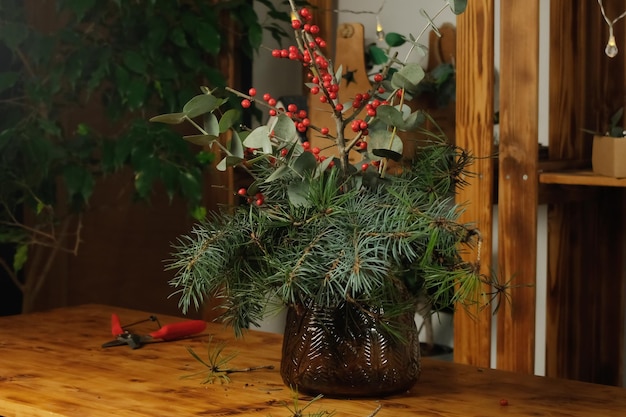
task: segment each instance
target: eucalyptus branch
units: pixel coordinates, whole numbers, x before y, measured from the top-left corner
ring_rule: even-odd
[[[403,62],[407,62],[409,58],[416,46],[416,42],[413,42]],[[447,9],[448,7],[447,5],[443,5],[439,10],[434,16],[431,20],[431,18],[428,19],[431,21],[438,17],[441,13]],[[425,33],[427,29],[431,27],[428,23],[421,31],[416,39],[417,40],[421,39],[421,38]]]

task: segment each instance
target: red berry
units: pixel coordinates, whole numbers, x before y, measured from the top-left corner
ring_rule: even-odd
[[[237,193],[238,195],[242,196],[246,196],[247,194],[247,189],[245,188],[240,188]]]
[[[271,95],[269,93],[265,93],[263,96],[263,100],[267,102],[268,101],[271,99]]]
[[[250,88],[248,94],[253,97],[256,96],[257,92],[258,91],[254,88]]]
[[[361,150],[366,150],[367,148],[367,142],[363,141],[361,141],[360,143],[359,141],[358,148]]]
[[[281,56],[281,51],[279,49],[276,49],[272,50],[272,56],[275,58],[280,58]]]
[[[275,106],[277,102],[276,99],[272,98],[271,97],[268,101],[268,104],[273,107],[274,106]]]
[[[361,167],[362,172],[363,171],[366,171],[368,169],[369,165],[368,163],[363,163]]]
[[[335,105],[335,109],[338,113],[339,112],[343,111],[344,107],[341,103],[339,103]]]
[[[381,82],[383,79],[383,78],[382,74],[376,74],[374,77],[374,81],[377,83]]]
[[[306,141],[302,143],[303,148],[306,150],[308,150],[310,147],[310,142]]]
[[[268,113],[269,113],[270,116],[276,116],[277,113],[275,109],[270,109]]]
[[[322,129],[321,127],[321,131],[320,129],[322,135],[328,135],[329,133],[329,128],[327,127],[323,127]]]
[[[287,108],[288,111],[294,113],[297,111],[297,106],[294,104],[289,104]]]
[[[312,34],[316,34],[320,32],[320,30],[319,26],[315,25],[311,25],[309,31]]]
[[[500,403],[501,406],[508,406],[509,404],[507,399],[501,399],[499,403]]]
[[[318,154],[321,152],[320,148],[316,147],[315,147],[311,149],[312,153],[317,155]]]
[[[368,129],[368,123],[362,120],[360,120],[359,126],[360,130],[364,130]]]
[[[243,99],[241,102],[241,106],[244,108],[249,108],[251,105],[251,101],[247,99]]]
[[[262,206],[264,203],[264,199],[262,198],[258,198],[260,199],[256,199],[255,204],[258,206]]]
[[[300,29],[301,25],[301,21],[297,19],[293,19],[291,23],[293,29],[297,30]]]
[[[288,152],[289,152],[287,148],[282,148],[280,151],[281,156],[285,157],[286,155],[287,157]]]

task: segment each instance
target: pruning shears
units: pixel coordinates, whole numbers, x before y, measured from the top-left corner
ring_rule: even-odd
[[[134,349],[140,348],[147,343],[165,342],[185,338],[200,333],[206,329],[206,322],[202,320],[190,320],[161,326],[156,316],[151,316],[147,319],[124,326],[121,325],[118,315],[114,313],[111,317],[111,332],[115,339],[102,344],[102,348],[127,345]],[[128,328],[134,325],[148,320],[157,322],[159,329],[146,335],[137,334],[129,331]]]

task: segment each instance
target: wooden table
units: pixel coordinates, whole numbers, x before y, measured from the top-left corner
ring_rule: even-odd
[[[93,417],[119,415],[136,416],[228,416],[233,415],[286,417],[291,415],[284,403],[293,405],[294,394],[282,383],[279,373],[281,335],[251,331],[243,339],[235,340],[232,331],[211,323],[207,329],[212,335],[212,343],[227,341],[225,353],[239,351],[231,362],[231,367],[274,365],[275,369],[233,374],[229,384],[201,384],[202,376],[181,378],[203,369],[184,347],[188,346],[205,358],[207,354],[208,337],[165,343],[153,343],[134,351],[126,346],[103,349],[100,344],[111,339],[110,316],[116,312],[124,324],[147,318],[149,313],[100,305],[84,305],[25,315],[0,318],[0,415],[6,417],[55,416],[88,416]],[[455,417],[488,416],[626,416],[626,389],[516,374],[424,358],[422,378],[408,394],[381,399],[340,400],[324,398],[313,403],[305,412],[334,411],[336,416],[369,416],[380,407],[376,416],[451,416]],[[161,325],[176,322],[179,318],[159,315]],[[137,330],[154,331],[154,322],[135,326]],[[310,397],[300,395],[299,404],[303,406]],[[508,405],[502,407],[500,399],[507,399]]]

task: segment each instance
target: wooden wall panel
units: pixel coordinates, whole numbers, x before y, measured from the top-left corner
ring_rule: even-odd
[[[501,304],[498,315],[497,362],[498,369],[534,373],[535,331],[535,299],[537,231],[537,210],[538,182],[537,171],[538,149],[538,90],[539,0],[508,0],[502,4],[501,12],[500,107],[500,130],[498,196],[498,235],[499,247],[498,258],[499,274],[502,280],[514,279],[509,291],[511,302]]]
[[[620,384],[624,358],[623,338],[625,297],[623,290],[625,281],[624,258],[624,189],[590,188],[586,200],[579,202],[564,200],[549,207],[549,244],[546,371],[547,375],[615,385]],[[591,135],[583,132],[582,128],[599,129],[612,113],[624,103],[625,33],[623,24],[617,23],[615,27],[618,46],[622,48],[616,58],[608,58],[604,53],[608,32],[597,3],[583,0],[551,0],[550,124],[550,158],[555,160],[590,159]],[[608,17],[617,17],[626,7],[626,0],[606,0],[606,9]],[[552,186],[547,190],[562,191],[564,187]]]
[[[472,168],[475,175],[468,179],[469,186],[460,191],[457,197],[458,202],[467,203],[467,208],[462,217],[462,221],[475,222],[480,230],[483,238],[481,253],[483,273],[489,274],[492,263],[491,248],[493,241],[492,236],[493,176],[494,169],[493,148],[493,129],[494,105],[493,101],[494,59],[493,31],[494,29],[493,0],[474,0],[469,3],[466,12],[457,18],[457,46],[456,141],[457,145],[469,150],[473,155],[479,157]],[[487,367],[490,365],[491,314],[488,308],[480,311],[457,309],[454,321],[454,361]],[[473,257],[477,253],[471,253],[466,256]],[[482,290],[489,291],[489,287]]]

